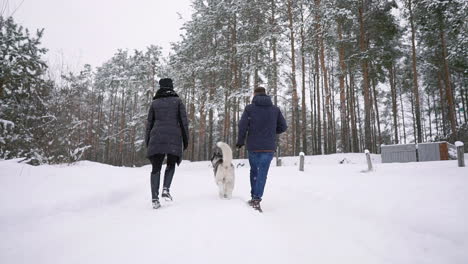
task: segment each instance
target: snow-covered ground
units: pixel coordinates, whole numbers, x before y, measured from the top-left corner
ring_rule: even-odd
[[[248,163],[244,160],[235,161],[246,165],[238,168],[233,200],[219,200],[209,162],[185,162],[177,169],[172,188],[175,201],[171,204],[165,203],[161,209],[153,210],[150,203],[149,166],[138,168],[122,168],[85,161],[72,165],[44,166],[34,167],[10,161],[0,161],[0,263],[68,263],[172,263],[214,263],[227,264],[270,263],[365,264],[395,263],[421,264],[426,263],[449,264],[468,264],[468,168],[458,168],[456,161],[397,164],[379,164],[380,156],[373,156],[375,172],[361,173],[366,167],[364,154],[337,154],[325,156],[306,157],[306,172],[298,172],[297,158],[283,158],[283,167],[272,166],[264,195],[263,214],[255,212],[245,204],[249,196]]]

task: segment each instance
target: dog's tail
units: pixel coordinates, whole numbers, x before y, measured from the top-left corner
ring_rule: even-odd
[[[217,145],[222,151],[223,157],[223,166],[227,166],[225,167],[231,166],[232,161],[233,157],[232,154],[232,150],[229,145],[223,142],[218,142]]]

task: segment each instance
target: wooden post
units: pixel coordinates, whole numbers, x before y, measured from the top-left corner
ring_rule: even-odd
[[[458,166],[461,167],[465,167],[464,154],[464,143],[460,141],[456,141],[458,142],[455,142],[455,147],[456,145],[457,150]]]
[[[280,150],[278,145],[276,153],[276,166],[279,167],[281,166],[281,159],[279,157],[279,152]]]
[[[300,171],[304,171],[304,164],[305,154],[304,152],[300,152],[299,156],[300,155],[299,169]]]
[[[372,163],[369,150],[367,149],[365,149],[365,153],[367,161],[368,167],[368,171],[372,171],[373,169]]]

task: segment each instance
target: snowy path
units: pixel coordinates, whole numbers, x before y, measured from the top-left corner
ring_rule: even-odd
[[[307,157],[306,172],[300,174],[294,166],[271,168],[263,205],[265,213],[260,215],[245,205],[249,192],[248,171],[246,167],[237,169],[236,189],[232,200],[218,200],[211,169],[207,162],[191,163],[185,162],[176,172],[172,191],[175,201],[156,211],[150,208],[149,167],[137,168],[119,168],[85,161],[73,166],[45,166],[35,167],[0,160],[0,263],[252,263],[371,263],[415,263],[468,264],[468,168],[456,168],[455,161],[401,164],[376,164],[376,173],[359,173],[365,167],[362,155],[347,154],[316,157]],[[352,162],[348,164],[337,164],[344,157]],[[283,163],[293,165],[293,161],[286,158]]]

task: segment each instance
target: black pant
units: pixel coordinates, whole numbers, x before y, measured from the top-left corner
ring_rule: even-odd
[[[161,168],[166,154],[157,154],[149,158],[152,164],[151,181],[151,191],[153,200],[158,199],[159,194],[160,180],[160,176]],[[175,170],[175,166],[178,160],[178,157],[167,153],[167,165],[165,170],[163,188],[170,188],[173,177]]]

